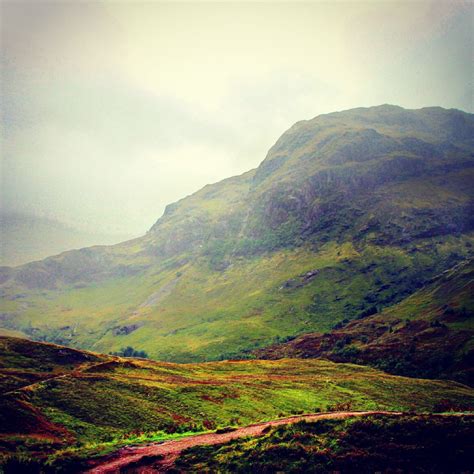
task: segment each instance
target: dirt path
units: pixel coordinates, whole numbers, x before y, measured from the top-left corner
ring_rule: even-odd
[[[1,396],[7,396],[19,391],[28,390],[32,389],[46,382],[66,377],[70,375],[69,373],[67,374],[63,374],[50,377],[46,378],[40,380],[8,391],[1,394]]]
[[[33,389],[38,386],[49,381],[69,377],[76,377],[82,374],[85,369],[89,371],[111,361],[102,362],[91,364],[83,364],[76,367],[72,370],[68,372],[63,372],[56,375],[50,376],[22,386],[16,388],[2,393],[1,392],[0,396],[7,396],[19,391],[29,390]]]
[[[300,415],[246,426],[227,433],[211,433],[191,436],[181,439],[135,447],[123,448],[116,453],[112,459],[108,458],[86,472],[88,474],[106,474],[117,473],[122,469],[132,465],[137,465],[142,461],[149,464],[154,462],[147,457],[164,456],[157,462],[156,467],[143,466],[135,471],[143,474],[148,473],[166,472],[172,466],[181,452],[188,448],[200,445],[213,445],[225,443],[236,438],[261,435],[265,428],[303,421],[311,421],[325,419],[336,419],[377,414],[401,415],[401,412],[374,411],[356,412],[348,411],[346,412],[338,412],[318,414]]]

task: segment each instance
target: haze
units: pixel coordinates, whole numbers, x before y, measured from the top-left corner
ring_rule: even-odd
[[[210,183],[257,167],[274,141],[294,122],[337,110],[388,103],[410,108],[437,105],[473,112],[472,87],[472,4],[455,2],[242,3],[75,3],[2,3],[2,176],[1,207],[3,213],[23,213],[55,219],[82,231],[134,235],[144,233],[164,211],[164,206]]]

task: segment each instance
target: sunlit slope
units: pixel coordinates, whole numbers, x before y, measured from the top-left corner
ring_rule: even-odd
[[[261,420],[269,420],[295,413],[331,410],[407,410],[427,412],[448,407],[457,410],[467,410],[474,406],[474,391],[458,383],[405,378],[389,375],[371,368],[319,360],[298,360],[219,362],[182,365],[113,357],[72,350],[63,347],[10,338],[0,338],[1,405],[0,410],[0,452],[9,452],[20,440],[28,452],[39,451],[40,457],[64,448],[71,456],[75,450],[99,449],[98,443],[119,444],[131,436],[204,430],[231,425],[244,425]],[[12,387],[10,381],[12,374],[17,378],[16,387]]]
[[[306,332],[327,331],[338,321],[354,318],[375,306],[380,309],[400,301],[437,274],[473,255],[473,242],[474,116],[459,111],[436,108],[408,111],[391,105],[318,116],[312,120],[297,123],[278,140],[258,169],[208,186],[170,206],[145,236],[122,244],[83,249],[17,268],[2,268],[1,275],[3,298],[0,323],[4,329],[20,331],[30,337],[108,352],[129,345],[166,361],[191,361],[237,356],[280,339]]]
[[[411,376],[422,376],[453,379],[474,385],[473,363],[474,359],[474,265],[472,260],[461,263],[440,275],[424,287],[394,306],[389,307],[378,313],[373,309],[354,321],[341,323],[331,332],[324,334],[316,333],[303,335],[283,344],[277,344],[256,352],[257,357],[273,358],[290,357],[322,357],[337,361],[360,363],[373,365],[393,373]]]
[[[150,356],[166,360],[186,361],[242,355],[241,351],[269,344],[282,338],[304,332],[329,331],[337,321],[357,316],[376,305],[385,306],[397,301],[412,291],[425,279],[435,274],[452,261],[452,251],[462,246],[462,238],[444,240],[422,258],[394,247],[367,246],[358,251],[352,244],[327,243],[316,252],[308,249],[283,250],[269,254],[235,259],[231,267],[221,271],[214,270],[206,257],[200,257],[181,266],[168,268],[155,267],[137,275],[112,279],[85,287],[27,293],[27,297],[5,302],[12,308],[26,308],[14,317],[12,326],[34,337],[43,337],[62,343],[69,343],[102,351],[117,350],[127,345],[147,351]]]

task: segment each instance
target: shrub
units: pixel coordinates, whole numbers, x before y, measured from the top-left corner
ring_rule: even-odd
[[[378,313],[378,310],[376,306],[372,306],[360,313],[356,316],[356,319],[362,319],[373,315]]]
[[[348,320],[350,319],[343,319],[343,320],[335,324],[332,329],[336,330],[342,328],[351,321]]]
[[[42,472],[42,465],[39,461],[23,456],[11,456],[1,463],[0,468],[0,472],[6,474],[29,473],[34,474]]]
[[[222,434],[232,432],[236,430],[236,429],[237,428],[228,426],[226,427],[216,429],[215,433],[218,434]]]
[[[126,346],[128,347],[123,348],[119,351],[115,352],[111,352],[111,355],[113,355],[125,357],[132,357],[147,358],[149,357],[146,351],[142,350],[136,350],[132,347],[130,346]]]

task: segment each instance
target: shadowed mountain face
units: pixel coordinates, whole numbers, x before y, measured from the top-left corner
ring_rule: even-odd
[[[178,362],[236,356],[279,339],[313,331],[326,331],[339,321],[354,318],[373,307],[380,309],[398,302],[436,275],[472,255],[473,228],[474,116],[460,111],[432,108],[410,111],[391,105],[328,114],[295,124],[277,142],[257,169],[209,186],[167,207],[164,214],[144,237],[116,245],[86,248],[15,268],[2,268],[1,279],[5,300],[0,322],[5,329],[20,331],[32,337],[105,351],[117,350],[126,345],[146,350],[151,356]]]
[[[256,171],[205,188],[193,196],[168,207],[165,215],[150,230],[156,237],[156,251],[166,255],[208,243],[214,239],[227,242],[233,251],[260,250],[311,241],[318,242],[334,238],[367,239],[382,243],[403,243],[415,238],[470,231],[473,226],[470,178],[473,169],[474,121],[472,115],[437,108],[409,111],[392,105],[325,115],[296,124],[279,139]]]

